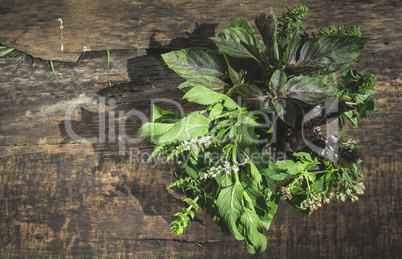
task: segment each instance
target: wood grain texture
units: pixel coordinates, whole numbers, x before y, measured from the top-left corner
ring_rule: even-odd
[[[183,204],[181,195],[175,191],[168,191],[164,188],[173,178],[174,167],[161,161],[146,163],[147,155],[153,150],[142,142],[136,142],[135,134],[145,118],[150,119],[152,99],[161,98],[177,101],[189,112],[199,107],[181,100],[182,93],[175,88],[182,80],[164,65],[157,50],[129,50],[111,51],[111,87],[107,86],[106,57],[104,51],[87,53],[80,64],[54,62],[59,81],[55,80],[47,63],[37,60],[33,68],[30,61],[20,64],[16,60],[0,59],[0,209],[0,258],[120,258],[357,258],[401,258],[401,193],[400,85],[402,36],[399,30],[401,5],[399,1],[309,1],[311,14],[307,26],[312,29],[328,25],[360,24],[364,33],[372,38],[354,66],[358,70],[378,76],[376,100],[380,111],[361,122],[361,128],[349,130],[349,136],[360,139],[366,148],[361,168],[366,178],[366,193],[356,202],[333,202],[308,217],[295,211],[285,203],[281,204],[267,235],[269,243],[266,253],[254,256],[248,255],[243,244],[218,232],[215,226],[205,214],[198,214],[183,239],[170,233],[169,226],[174,214]],[[153,47],[166,49],[211,44],[206,38],[212,36],[223,23],[241,15],[228,9],[218,18],[203,9],[205,19],[219,19],[219,25],[199,25],[198,29],[193,28],[195,21],[188,18],[197,4],[186,2],[179,13],[184,17],[179,23],[192,33],[184,36],[167,23],[151,40]],[[94,143],[81,143],[73,139],[66,129],[65,118],[68,108],[81,102],[72,112],[71,128],[76,135],[85,138],[98,138]],[[172,111],[179,111],[171,102],[158,102],[159,106]],[[123,43],[127,31],[115,29]],[[146,49],[150,40],[148,35],[142,39]],[[121,139],[121,131],[124,124],[127,138]],[[259,10],[243,14],[250,18]],[[251,1],[247,6],[256,6],[261,2]],[[226,4],[218,2],[217,11]],[[137,116],[124,117],[134,111]],[[194,242],[200,243],[204,248],[197,246]],[[124,145],[124,152],[118,153]]]
[[[0,43],[27,52],[33,56],[47,60],[54,60],[76,62],[84,48],[96,51],[111,49],[137,49],[158,48],[168,45],[173,39],[184,38],[198,25],[206,24],[220,31],[233,19],[241,18],[253,21],[256,14],[271,8],[278,16],[286,10],[285,3],[291,6],[298,4],[307,5],[310,9],[309,24],[311,29],[332,25],[361,25],[363,32],[372,32],[373,44],[384,49],[401,48],[395,39],[401,40],[401,36],[398,30],[402,25],[401,13],[402,7],[401,1],[395,0],[363,1],[319,1],[313,0],[295,1],[265,1],[261,0],[247,1],[236,0],[224,1],[216,1],[204,0],[197,1],[179,0],[104,1],[90,0],[69,0],[57,1],[45,0],[32,2],[28,0],[4,0],[0,5]],[[175,48],[181,48],[183,44],[176,41],[171,45]],[[59,17],[63,22],[63,29],[60,29]],[[198,40],[199,45],[203,43]]]

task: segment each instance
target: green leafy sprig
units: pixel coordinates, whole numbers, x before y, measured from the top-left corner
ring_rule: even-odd
[[[337,117],[341,129],[348,119],[357,127],[357,113],[361,119],[378,110],[371,96],[377,79],[371,74],[365,75],[354,70],[341,71],[347,68],[360,54],[369,38],[361,36],[359,27],[339,28],[328,27],[311,36],[300,30],[305,28],[302,22],[307,14],[307,7],[299,5],[292,8],[279,19],[272,11],[259,14],[255,20],[259,36],[247,21],[241,19],[233,21],[221,32],[212,38],[218,49],[192,48],[169,52],[161,55],[168,66],[187,81],[178,86],[185,92],[183,99],[206,106],[203,110],[189,113],[183,116],[153,106],[153,121],[143,125],[137,135],[155,146],[152,156],[164,155],[177,165],[176,180],[168,188],[178,187],[187,197],[184,201],[190,205],[176,214],[177,218],[171,225],[172,232],[183,235],[194,216],[193,211],[204,210],[216,223],[219,230],[244,242],[249,252],[264,251],[268,244],[263,230],[268,230],[281,199],[286,201],[297,210],[309,214],[334,198],[355,201],[364,190],[363,176],[356,165],[360,163],[361,148],[355,140],[342,140],[345,130],[336,135],[328,135],[321,127],[325,127],[330,118]]]

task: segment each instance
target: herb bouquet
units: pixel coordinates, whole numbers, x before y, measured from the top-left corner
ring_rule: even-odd
[[[363,177],[357,166],[361,149],[355,140],[342,140],[341,135],[346,131],[341,129],[349,119],[357,127],[357,117],[363,118],[377,109],[370,95],[376,93],[373,89],[377,79],[371,74],[365,75],[354,70],[340,71],[345,69],[360,55],[368,38],[362,37],[358,27],[324,28],[311,36],[301,31],[304,27],[302,22],[307,14],[307,7],[299,5],[290,9],[279,18],[271,12],[263,13],[256,17],[255,22],[261,37],[257,37],[252,26],[245,20],[235,20],[216,36],[212,38],[219,49],[191,48],[163,54],[163,58],[169,67],[186,80],[178,87],[185,92],[183,99],[206,106],[204,110],[192,112],[183,116],[153,106],[153,122],[143,124],[137,135],[155,146],[152,156],[164,155],[177,164],[176,181],[167,187],[179,187],[188,196],[184,201],[189,205],[176,214],[177,218],[170,226],[174,233],[183,234],[194,215],[194,210],[198,212],[202,209],[216,222],[219,230],[244,241],[249,252],[264,251],[267,245],[264,228],[268,230],[280,200],[284,199],[297,210],[309,214],[334,198],[355,201],[364,190]]]

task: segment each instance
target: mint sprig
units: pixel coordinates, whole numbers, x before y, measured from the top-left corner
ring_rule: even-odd
[[[269,229],[280,199],[284,199],[297,210],[309,214],[333,198],[357,200],[357,196],[363,193],[362,175],[358,168],[361,150],[354,140],[342,140],[343,131],[337,135],[329,135],[321,130],[329,117],[337,116],[341,129],[348,119],[357,126],[357,114],[362,118],[378,110],[370,95],[374,94],[375,76],[365,75],[354,70],[347,70],[338,77],[338,72],[347,68],[360,54],[369,38],[361,36],[359,27],[326,28],[311,36],[300,30],[304,28],[302,22],[307,14],[307,7],[299,5],[292,8],[279,19],[272,11],[259,14],[255,20],[259,36],[246,20],[240,19],[234,21],[215,37],[211,38],[217,46],[216,50],[204,48],[192,48],[169,52],[161,55],[168,66],[187,81],[178,86],[185,92],[183,99],[206,106],[203,110],[192,112],[183,117],[157,107],[153,107],[153,121],[142,126],[137,135],[155,146],[152,156],[164,155],[177,165],[176,181],[167,188],[177,187],[188,197],[184,200],[190,205],[176,214],[177,218],[171,225],[172,232],[183,235],[194,216],[193,210],[203,209],[216,223],[219,230],[244,242],[249,252],[264,251],[268,245],[264,231]]]

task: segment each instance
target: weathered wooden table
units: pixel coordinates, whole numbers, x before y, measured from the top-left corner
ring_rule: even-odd
[[[361,168],[366,178],[366,193],[355,203],[333,202],[308,217],[297,212],[283,202],[268,233],[268,250],[261,255],[249,256],[242,243],[220,233],[210,219],[201,212],[182,239],[170,233],[169,224],[182,205],[180,194],[164,189],[173,178],[174,167],[168,163],[144,162],[152,148],[134,138],[143,121],[150,118],[151,100],[163,98],[177,101],[189,111],[197,108],[181,100],[182,93],[175,88],[182,80],[166,67],[159,56],[162,51],[192,46],[212,46],[208,39],[234,18],[245,18],[252,22],[254,15],[272,6],[277,15],[285,10],[285,3],[272,1],[107,1],[20,1],[3,1],[0,5],[0,43],[27,52],[37,58],[65,62],[53,62],[59,80],[54,79],[47,62],[37,59],[34,65],[31,58],[21,64],[12,59],[0,59],[0,258],[86,258],[90,257],[131,258],[338,258],[401,258],[401,207],[400,196],[401,122],[400,95],[402,59],[402,2],[389,0],[369,1],[289,1],[288,5],[305,4],[311,9],[306,28],[311,30],[330,25],[360,25],[363,33],[372,38],[354,66],[363,72],[375,74],[378,78],[376,100],[380,111],[361,123],[361,128],[350,130],[350,136],[360,139],[366,147]],[[106,72],[106,49],[111,51],[110,77],[113,86],[108,88]],[[91,49],[79,64],[75,63],[85,46]],[[177,108],[170,103],[160,101],[160,106],[173,110]],[[83,143],[77,140],[78,136],[94,142]],[[63,30],[58,19],[62,18]]]

